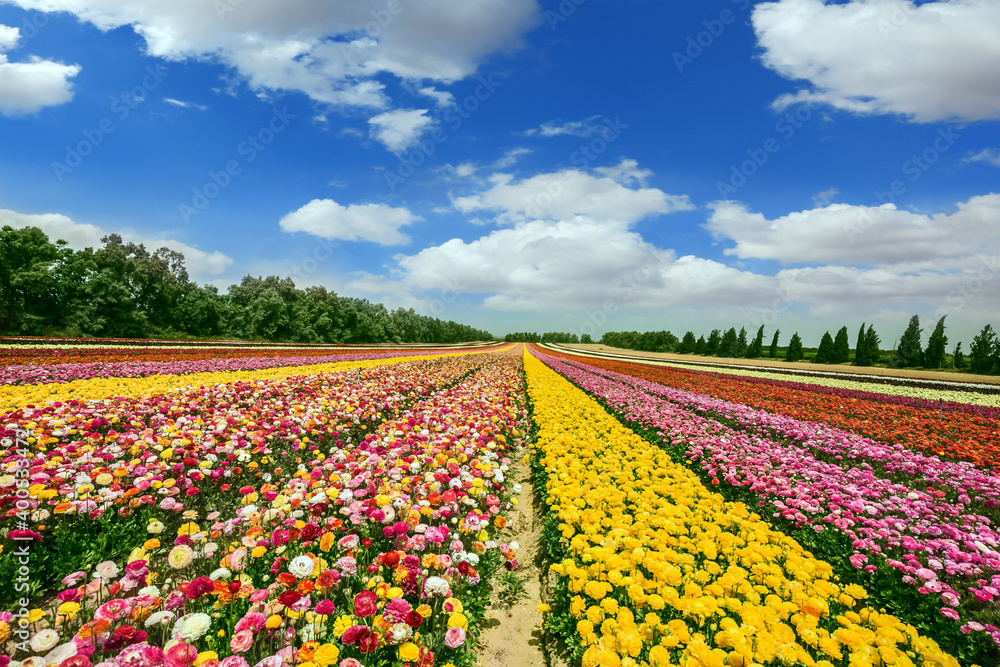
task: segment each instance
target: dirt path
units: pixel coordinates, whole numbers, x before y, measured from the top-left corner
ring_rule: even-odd
[[[595,344],[565,344],[561,347],[574,349],[584,352],[597,352],[653,359],[661,359],[682,362],[689,362],[729,364],[779,369],[791,369],[850,374],[860,374],[929,380],[986,384],[1000,384],[1000,376],[977,375],[963,372],[904,369],[892,369],[881,367],[858,367],[849,365],[827,364],[819,364],[807,362],[789,362],[778,359],[757,359],[710,357],[699,355],[687,355],[636,351]]]
[[[538,604],[546,597],[542,582],[543,551],[540,539],[542,525],[540,510],[535,506],[529,467],[519,460],[511,471],[513,479],[521,485],[517,508],[510,524],[512,534],[508,539],[520,544],[518,571],[524,580],[526,596],[510,608],[506,608],[494,599],[494,606],[488,614],[490,620],[482,634],[479,665],[483,667],[528,667],[533,666],[560,667],[564,664],[554,654],[552,638],[542,631],[542,617],[537,610]]]

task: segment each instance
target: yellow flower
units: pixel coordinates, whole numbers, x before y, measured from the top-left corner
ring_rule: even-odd
[[[313,656],[313,662],[319,667],[327,667],[337,662],[340,654],[339,648],[330,643],[325,643],[317,648]]]
[[[432,608],[427,604],[423,604],[418,606],[415,610],[421,617],[425,619],[431,616],[432,612]]]
[[[334,622],[333,634],[338,639],[343,635],[345,631],[354,625],[354,620],[352,616],[348,615],[342,615]]]
[[[417,645],[411,642],[405,642],[398,647],[398,655],[399,659],[409,663],[419,659],[419,649]]]
[[[77,614],[80,610],[80,605],[75,602],[63,602],[58,608],[58,613],[69,616],[73,616]]]
[[[200,652],[192,664],[196,667],[208,660],[217,660],[218,656],[216,652],[209,650],[205,650],[207,651]]]
[[[550,605],[543,603],[542,603],[537,606],[537,611],[540,615],[541,614],[547,613],[550,609]]]
[[[467,618],[464,614],[456,612],[449,615],[448,623],[448,627],[458,627],[464,630],[468,630],[468,622]]]
[[[277,614],[271,614],[266,620],[265,627],[272,630],[277,628],[281,626],[282,622],[282,617]]]

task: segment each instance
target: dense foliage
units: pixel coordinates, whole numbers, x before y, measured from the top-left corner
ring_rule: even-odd
[[[103,248],[74,251],[60,240],[54,243],[38,228],[15,229],[5,225],[0,231],[0,334],[58,335],[112,337],[187,337],[327,343],[361,343],[406,342],[447,343],[492,339],[492,334],[464,325],[418,314],[412,309],[392,311],[364,299],[341,297],[321,286],[298,289],[290,278],[246,276],[224,294],[212,285],[198,285],[189,279],[182,254],[163,247],[151,253],[142,244],[126,243],[116,233],[102,238]]]

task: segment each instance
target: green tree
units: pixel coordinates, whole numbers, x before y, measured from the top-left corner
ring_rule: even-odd
[[[831,363],[840,364],[848,363],[850,356],[850,350],[848,329],[845,325],[838,332],[833,342],[833,347],[831,355]]]
[[[796,331],[793,335],[790,341],[786,354],[786,360],[791,362],[800,361],[803,357],[803,348],[801,339]]]
[[[732,327],[723,334],[719,345],[718,356],[731,358],[737,356],[738,337],[735,328]]]
[[[966,368],[968,364],[962,351],[962,343],[958,342],[954,351],[953,358],[953,364],[956,369],[962,369]]]
[[[718,355],[721,343],[721,333],[719,329],[713,329],[710,333],[707,342],[705,354],[711,356]]]
[[[0,231],[0,332],[15,333],[38,333],[59,323],[59,285],[52,269],[62,254],[62,247],[52,243],[41,229],[34,227],[16,229],[4,225]]]
[[[762,357],[763,351],[764,325],[761,325],[754,339],[748,348],[745,356],[752,359]]]
[[[945,316],[941,316],[929,338],[927,347],[923,356],[923,365],[927,368],[941,368],[944,364],[946,351],[947,337],[944,332],[945,330]]]
[[[880,338],[875,331],[873,325],[870,323],[866,332],[864,345],[867,363],[862,364],[868,366],[875,365],[881,362]]]
[[[735,357],[744,357],[748,349],[748,336],[745,327],[741,327],[737,338],[737,342],[735,348]]]
[[[995,349],[998,343],[996,335],[991,325],[987,324],[978,335],[974,337],[970,345],[969,366],[972,373],[985,374],[993,372],[995,363]]]
[[[920,334],[922,330],[920,326],[918,315],[913,315],[899,342],[893,361],[896,367],[914,367],[923,365],[923,354],[920,342]]]
[[[693,332],[687,331],[676,348],[676,352],[679,354],[689,354],[694,352],[697,344],[697,342]]]
[[[834,341],[828,330],[822,337],[817,352],[815,359],[815,363],[831,363],[834,349]]]
[[[769,358],[776,358],[777,354],[778,346],[779,339],[780,329],[777,329],[774,334],[769,348]]]
[[[585,333],[580,336],[580,343],[585,344],[592,344],[593,342],[591,335],[587,333]]]
[[[863,322],[858,333],[855,354],[855,365],[860,366],[867,366],[871,365],[866,347],[865,346],[865,323]]]
[[[700,355],[708,355],[708,344],[706,340],[704,335],[701,335],[697,341],[694,349],[694,353]]]

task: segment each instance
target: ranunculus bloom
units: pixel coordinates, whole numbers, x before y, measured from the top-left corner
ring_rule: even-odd
[[[376,604],[377,602],[377,597],[375,593],[369,590],[365,590],[357,594],[354,599],[355,608],[354,613],[360,618],[364,618],[375,614],[377,610]]]
[[[454,649],[464,644],[466,636],[465,630],[459,627],[450,627],[445,635],[445,643],[449,648]]]

